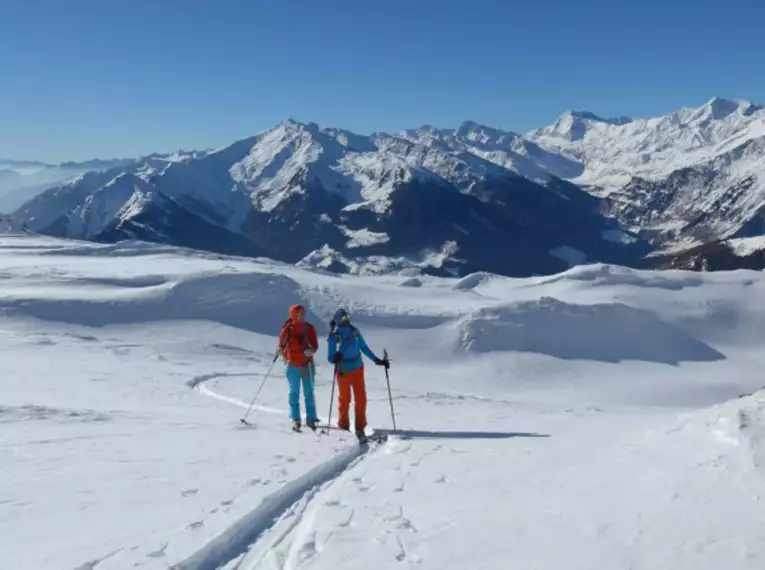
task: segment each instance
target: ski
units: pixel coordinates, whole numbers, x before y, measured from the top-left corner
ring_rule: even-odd
[[[363,431],[355,433],[358,439],[360,445],[364,445],[370,442],[377,443],[383,443],[387,441],[388,437],[386,432],[377,430],[373,430],[372,434],[368,435]]]

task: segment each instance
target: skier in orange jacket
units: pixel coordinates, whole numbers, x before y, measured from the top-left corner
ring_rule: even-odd
[[[371,351],[359,330],[351,324],[348,312],[340,308],[335,314],[330,325],[331,330],[328,340],[328,361],[336,366],[339,392],[338,411],[338,428],[345,430],[350,430],[349,409],[352,393],[355,400],[355,431],[357,436],[362,437],[367,424],[366,413],[367,395],[366,397],[364,368],[362,353],[368,357],[377,365],[389,367],[388,359],[380,359]]]

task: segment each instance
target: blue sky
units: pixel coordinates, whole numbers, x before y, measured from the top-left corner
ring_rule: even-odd
[[[698,106],[714,95],[765,101],[765,45],[760,24],[765,20],[765,2],[745,0],[728,5],[684,0],[577,0],[213,0],[0,0],[0,157],[54,161],[141,155],[151,152],[223,146],[291,117],[361,132],[390,131],[427,124],[448,127],[467,119],[521,132],[552,122],[566,109],[586,109],[602,115],[646,116],[664,113],[683,106]]]

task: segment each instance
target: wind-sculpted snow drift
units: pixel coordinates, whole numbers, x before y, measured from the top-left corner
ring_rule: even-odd
[[[266,273],[206,274],[202,273],[167,282],[163,279],[149,278],[115,278],[111,279],[83,278],[74,280],[74,294],[59,299],[37,298],[21,293],[13,298],[0,299],[0,308],[8,314],[21,314],[44,320],[99,327],[117,324],[154,322],[174,319],[207,320],[262,334],[272,334],[275,326],[284,321],[285,307],[303,302],[298,283],[282,274]],[[98,295],[88,295],[88,286],[99,288],[104,286],[128,290],[116,298],[104,298]],[[308,310],[308,318],[315,322],[321,320]]]
[[[650,312],[632,308],[621,303],[582,305],[566,303],[550,297],[544,297],[540,300],[480,309],[465,319],[460,327],[459,349],[473,353],[500,351],[533,352],[565,359],[583,359],[617,363],[623,360],[640,360],[669,364],[677,364],[683,361],[711,361],[725,358],[721,353],[685,332],[662,321]]]

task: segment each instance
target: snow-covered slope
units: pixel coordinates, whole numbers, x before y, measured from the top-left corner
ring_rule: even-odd
[[[665,116],[647,119],[604,119],[588,112],[567,112],[553,125],[529,133],[526,138],[551,151],[556,151],[581,165],[581,173],[573,177],[561,172],[551,171],[576,183],[586,185],[593,193],[608,195],[606,211],[625,228],[643,233],[664,247],[689,247],[734,236],[761,235],[765,229],[761,221],[764,202],[765,158],[765,107],[748,101],[736,101],[714,98],[699,108],[685,108]]]
[[[682,239],[691,245],[715,239],[761,235],[765,232],[763,217],[765,210],[765,136],[746,142],[705,162],[675,171],[666,178],[657,181],[635,178],[623,188],[609,197],[610,213],[630,228],[654,233],[663,240]]]
[[[765,398],[759,390],[765,357],[765,276],[749,271],[710,274],[638,271],[607,265],[580,267],[552,276],[517,280],[481,272],[461,279],[340,276],[283,265],[139,242],[97,244],[40,237],[0,236],[0,329],[4,355],[0,411],[2,566],[16,570],[218,568],[226,569],[363,567],[373,570],[409,565],[425,569],[518,567],[541,569],[644,568],[760,570],[765,555],[759,499],[765,492]],[[373,350],[391,355],[390,386],[396,426],[386,443],[360,447],[350,434],[333,429],[327,434],[290,432],[282,364],[270,368],[276,337],[289,305],[303,303],[321,338],[315,390],[322,422],[327,422],[333,389],[332,368],[326,359],[327,320],[338,306],[346,306]],[[392,428],[388,385],[381,369],[367,363],[369,431]]]
[[[634,176],[655,180],[664,178],[679,169],[708,161],[753,139],[765,136],[765,107],[746,101],[733,101],[715,97],[699,108],[685,108],[667,115],[648,119],[631,119],[627,118],[605,119],[588,112],[567,111],[555,124],[527,133],[526,138],[549,150],[558,152],[581,165],[583,170],[572,182],[597,186],[609,190],[617,189],[627,183]]]
[[[541,185],[519,175],[513,160],[486,159],[462,144],[443,144],[431,138],[424,142],[404,136],[376,135],[366,138],[346,131],[287,121],[274,128],[218,150],[168,161],[163,156],[139,161],[127,167],[93,173],[48,191],[25,205],[17,213],[36,231],[66,237],[107,242],[134,238],[234,254],[264,256],[290,262],[302,261],[350,270],[376,257],[384,268],[397,265],[399,260],[441,273],[464,273],[480,269],[516,275],[554,272],[570,266],[572,257],[555,254],[563,248],[577,250],[576,260],[622,262],[635,259],[645,248],[644,244],[621,244],[603,237],[615,227],[601,216],[599,201],[577,187],[543,173],[537,168]],[[346,264],[324,263],[325,253],[330,251],[352,261]],[[451,254],[439,264],[422,263],[423,258],[449,250]],[[498,255],[488,244],[495,243],[507,251],[521,250],[523,255]],[[470,140],[477,137],[465,127],[461,135]],[[522,171],[532,168],[524,157]]]
[[[691,247],[685,247],[657,252],[651,255],[651,266],[659,268],[685,269],[699,271],[715,271],[747,269],[754,270],[765,270],[765,235],[746,238],[736,238],[727,240],[715,241]]]
[[[456,129],[440,129],[429,126],[397,133],[399,137],[430,148],[446,148],[459,152],[468,153],[513,171],[531,180],[542,183],[550,179],[551,173],[560,178],[574,178],[582,171],[580,165],[556,151],[546,150],[533,142],[515,133],[496,129],[467,120]]]

